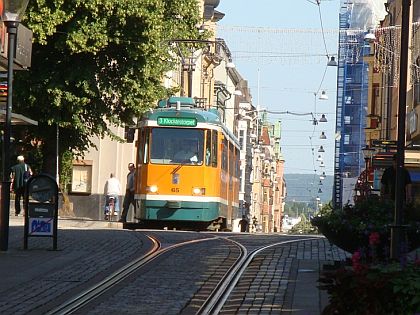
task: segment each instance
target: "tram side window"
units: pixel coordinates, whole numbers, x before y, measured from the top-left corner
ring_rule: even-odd
[[[212,155],[211,148],[212,150],[211,141],[211,132],[212,131],[208,130],[206,132],[206,145],[205,156],[205,160],[206,166],[209,166],[211,163],[212,159]]]
[[[143,139],[143,133],[144,135],[143,129],[139,129],[138,136],[138,140],[136,144],[137,148],[138,159],[137,157],[137,159],[138,163],[142,163],[143,155],[143,151],[142,147],[144,142]]]
[[[234,147],[232,143],[229,143],[229,172],[230,176],[234,176],[235,171],[234,170]]]
[[[148,159],[149,141],[149,130],[148,128],[144,134],[144,138],[143,157],[143,162],[144,164],[148,163]]]
[[[217,167],[218,151],[218,133],[216,130],[212,130],[211,132],[212,136],[212,144],[211,159],[212,167]]]
[[[222,157],[222,162],[221,166],[223,170],[227,171],[228,169],[228,142],[226,138],[223,139]]]
[[[238,148],[235,148],[235,168],[236,172],[235,177],[239,178],[240,176],[240,152]]]
[[[148,147],[147,142],[148,144],[148,139],[149,129],[145,128],[147,129],[140,129],[139,132],[139,139],[137,147],[138,147],[138,162],[141,163],[145,164],[147,161],[147,149]]]

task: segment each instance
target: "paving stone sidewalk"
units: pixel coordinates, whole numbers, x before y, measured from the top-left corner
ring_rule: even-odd
[[[59,219],[58,251],[52,251],[52,238],[30,238],[28,251],[23,250],[23,217],[10,217],[9,251],[0,253],[0,314],[42,314],[54,304],[58,304],[76,291],[92,282],[102,273],[106,273],[127,261],[143,254],[150,246],[149,241],[144,234],[123,230],[120,223],[110,223],[102,221],[72,220]],[[229,304],[231,312],[235,308],[242,311],[247,307],[247,314],[319,315],[327,302],[326,293],[318,289],[318,279],[324,265],[348,258],[350,254],[343,251],[332,245],[324,238],[314,240],[291,244],[274,250],[266,259],[262,259],[255,267],[255,277],[242,288],[247,291],[244,299],[237,298],[235,304]],[[268,307],[263,299],[271,300],[272,307]]]

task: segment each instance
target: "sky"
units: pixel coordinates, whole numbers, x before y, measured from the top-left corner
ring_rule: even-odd
[[[219,28],[216,37],[225,39],[237,70],[250,86],[253,105],[269,112],[268,117],[269,121],[282,120],[282,137],[281,142],[282,152],[285,159],[285,173],[321,174],[324,170],[327,175],[333,175],[334,159],[336,84],[337,67],[327,67],[328,56],[337,56],[340,0],[321,0],[318,6],[316,0],[221,0],[217,10],[226,15],[218,24]],[[313,125],[313,117],[320,119],[323,113],[329,122]],[[319,96],[324,89],[329,100],[320,100]],[[317,159],[320,154],[326,167],[321,167]],[[328,139],[323,140],[319,138],[322,131]],[[319,153],[318,149],[322,145],[326,153]]]

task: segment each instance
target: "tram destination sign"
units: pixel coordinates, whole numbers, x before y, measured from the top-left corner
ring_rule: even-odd
[[[158,117],[157,120],[157,124],[160,126],[176,126],[189,127],[193,127],[197,126],[197,119],[193,117]]]

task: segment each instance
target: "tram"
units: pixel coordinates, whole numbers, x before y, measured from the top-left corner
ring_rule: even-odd
[[[239,215],[239,143],[236,137],[226,127],[221,121],[218,111],[208,110],[197,107],[192,98],[178,97],[173,97],[158,102],[158,107],[143,114],[138,124],[136,187],[136,217],[142,225],[172,228],[189,228],[197,230],[232,230],[232,223]]]

